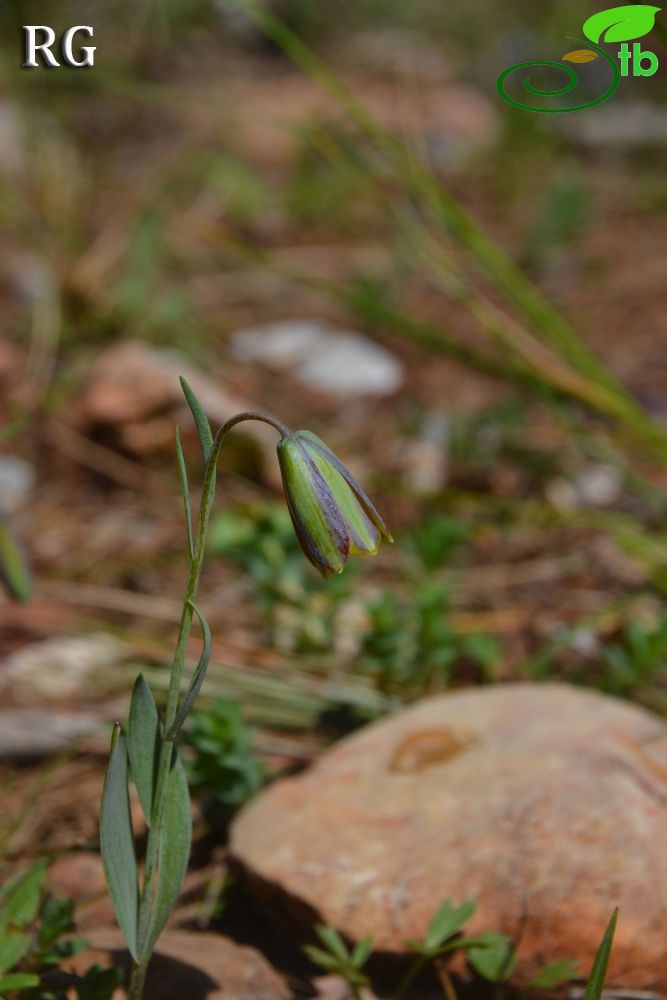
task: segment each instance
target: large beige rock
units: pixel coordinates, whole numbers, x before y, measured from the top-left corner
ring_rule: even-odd
[[[608,982],[618,985],[667,989],[667,734],[661,720],[646,711],[598,693],[557,684],[518,684],[471,690],[429,698],[340,742],[305,773],[277,782],[241,812],[232,829],[231,850],[242,870],[271,910],[313,913],[355,941],[372,934],[378,949],[401,953],[406,939],[422,936],[432,914],[445,896],[479,901],[469,931],[494,930],[510,934],[518,943],[517,981],[524,980],[553,959],[572,956],[586,972],[614,905],[621,911]]]

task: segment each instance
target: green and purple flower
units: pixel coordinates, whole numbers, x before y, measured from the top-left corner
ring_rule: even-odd
[[[366,494],[347,469],[316,435],[305,429],[283,436],[277,447],[278,456],[287,503],[297,537],[305,555],[324,577],[342,571],[350,555],[372,555],[377,552],[382,540],[389,542],[394,541],[382,518]]]

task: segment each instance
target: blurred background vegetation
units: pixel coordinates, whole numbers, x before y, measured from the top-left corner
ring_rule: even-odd
[[[6,705],[95,712],[105,721],[140,664],[155,685],[163,684],[186,565],[173,443],[174,423],[181,420],[187,450],[197,447],[178,399],[178,371],[206,380],[200,394],[216,423],[236,401],[255,404],[319,433],[360,476],[394,531],[396,547],[324,584],[301,558],[279,492],[271,441],[238,434],[223,463],[224,510],[214,521],[202,603],[216,640],[203,703],[217,708],[191,728],[192,766],[213,803],[227,813],[275,769],[308,759],[319,745],[408,700],[453,686],[554,677],[598,687],[667,710],[667,498],[667,310],[665,304],[667,226],[665,75],[624,82],[612,101],[582,114],[543,116],[519,112],[499,100],[494,84],[501,69],[525,58],[560,58],[590,11],[566,0],[556,5],[433,2],[278,0],[246,14],[237,0],[157,0],[39,3],[16,0],[3,4],[0,83],[0,415],[2,423],[0,502],[34,569],[32,602],[0,605],[1,653],[8,658],[27,645],[104,633],[118,642],[112,665],[54,690],[5,688]],[[401,375],[396,384],[361,392],[307,378],[298,349],[289,358],[248,351],[247,330],[267,334],[275,322],[317,331],[355,331],[382,347]],[[20,25],[37,21],[60,30],[78,22],[95,26],[96,64],[92,70],[22,70]],[[667,66],[660,30],[646,40]],[[14,852],[29,824],[6,834]],[[251,742],[231,699],[255,728]],[[82,837],[95,836],[92,804]]]

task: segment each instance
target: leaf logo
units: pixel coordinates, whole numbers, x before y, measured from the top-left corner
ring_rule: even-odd
[[[598,54],[592,50],[588,49],[579,49],[566,53],[562,58],[562,60],[577,63],[586,63],[598,58]]]
[[[599,12],[587,19],[583,26],[583,31],[586,37],[595,43],[602,41],[609,42],[623,42],[639,38],[647,34],[654,26],[656,13],[662,9],[651,5],[633,4],[613,8]]]

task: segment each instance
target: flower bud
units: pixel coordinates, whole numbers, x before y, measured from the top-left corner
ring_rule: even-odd
[[[342,571],[350,555],[372,555],[377,552],[382,539],[389,542],[393,540],[380,515],[368,497],[347,469],[316,435],[306,430],[300,430],[282,438],[277,447],[278,456],[287,503],[297,537],[306,556],[324,577]]]

